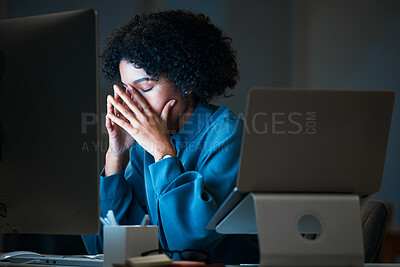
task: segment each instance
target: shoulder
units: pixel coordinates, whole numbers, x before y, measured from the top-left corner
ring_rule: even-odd
[[[207,120],[203,129],[203,133],[206,133],[206,140],[213,140],[218,142],[217,140],[221,141],[229,139],[236,139],[237,141],[241,141],[242,132],[244,123],[242,119],[237,116],[228,108],[221,106],[207,105],[206,108],[210,111],[210,115]]]
[[[204,106],[210,111],[210,115],[207,121],[205,129],[210,130],[217,129],[221,130],[224,129],[235,132],[241,132],[243,128],[243,120],[234,114],[229,108],[221,106],[217,106],[209,104]]]
[[[244,123],[242,119],[237,116],[228,108],[219,106],[208,105],[209,110],[212,111],[205,124],[202,131],[204,137],[200,139],[202,144],[202,152],[198,160],[203,163],[212,158],[217,159],[214,157],[217,153],[220,157],[224,158],[224,162],[231,164],[233,159],[234,162],[239,158],[239,154],[242,140],[243,127]],[[210,155],[214,155],[211,158]],[[218,161],[221,165],[221,161]]]

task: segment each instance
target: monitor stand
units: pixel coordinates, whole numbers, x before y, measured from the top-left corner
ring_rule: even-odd
[[[222,234],[258,234],[260,254],[260,266],[364,266],[364,253],[360,215],[359,195],[345,194],[294,194],[250,193],[217,225],[216,231]]]

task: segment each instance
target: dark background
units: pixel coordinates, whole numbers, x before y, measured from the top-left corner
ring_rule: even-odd
[[[249,89],[255,86],[266,86],[320,88],[393,90],[397,93],[382,188],[375,197],[391,204],[393,208],[392,218],[395,226],[400,227],[400,112],[399,108],[400,86],[400,1],[392,0],[296,0],[203,0],[199,1],[171,0],[116,0],[112,1],[100,0],[0,0],[0,18],[13,18],[86,8],[94,8],[98,10],[99,20],[99,39],[101,47],[106,36],[114,29],[136,14],[146,10],[171,9],[182,8],[205,13],[210,16],[213,22],[224,29],[233,39],[233,45],[237,51],[241,79],[234,91],[235,97],[217,100],[216,104],[228,106],[238,115],[245,112],[246,96]],[[75,237],[62,239],[61,244],[51,236],[41,237],[44,248],[51,244],[56,248],[61,247],[62,251],[57,253],[79,253],[82,248],[75,246],[75,251],[70,251],[64,247],[72,248],[67,242],[76,242]],[[113,91],[111,85],[101,78],[100,85],[101,112],[105,113],[105,96]],[[107,148],[107,135],[103,126],[101,147],[103,154]],[[14,243],[5,237],[4,241],[11,250]],[[41,245],[34,242],[34,247],[25,248],[33,251]]]

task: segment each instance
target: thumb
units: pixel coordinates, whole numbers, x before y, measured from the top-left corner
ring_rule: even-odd
[[[176,100],[175,99],[171,99],[173,100],[168,101],[166,105],[164,107],[162,111],[160,116],[162,120],[166,122],[168,118],[170,111],[175,104],[176,104]]]

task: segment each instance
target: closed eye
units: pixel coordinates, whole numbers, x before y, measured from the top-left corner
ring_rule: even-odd
[[[139,91],[146,92],[148,92],[154,88],[154,81],[158,81],[158,79],[157,78],[153,78],[143,77],[145,78],[141,78],[133,82],[136,86],[131,86],[134,88]],[[127,85],[122,82],[121,82],[124,87],[127,88]],[[139,86],[136,85],[139,84]],[[146,88],[148,89],[145,89]]]
[[[148,89],[138,89],[141,90],[143,92],[147,92],[153,89],[153,87],[152,87]],[[127,89],[128,87],[126,84],[122,83],[123,87]]]
[[[145,90],[143,89],[142,88],[142,92],[147,92],[153,89],[153,87],[150,88]]]

